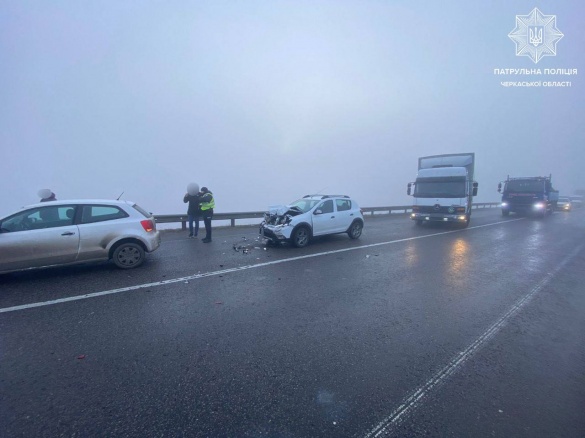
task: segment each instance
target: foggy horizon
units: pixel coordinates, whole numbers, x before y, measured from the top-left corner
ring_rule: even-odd
[[[130,199],[155,214],[185,214],[183,197],[190,182],[209,187],[216,197],[216,212],[261,211],[274,204],[285,204],[311,193],[348,194],[364,207],[412,204],[412,198],[406,194],[407,183],[415,180],[419,156],[475,152],[475,180],[480,184],[476,202],[499,202],[497,184],[509,176],[549,176],[562,196],[584,189],[585,136],[584,61],[585,32],[581,24],[585,6],[574,1],[535,1],[429,4],[425,2],[324,1],[116,2],[89,5],[66,0],[59,2],[8,2],[0,5],[1,106],[0,139],[3,155],[0,168],[8,185],[3,192],[0,217],[39,200],[37,191],[50,188],[59,199],[116,198]],[[564,36],[556,45],[556,56],[546,56],[536,63],[527,56],[516,56],[515,43],[507,36],[516,26],[516,15],[527,15],[536,7],[545,15],[556,15],[556,25]],[[494,69],[577,69],[578,75],[532,75],[494,74]],[[506,81],[569,81],[570,87],[505,87]]]

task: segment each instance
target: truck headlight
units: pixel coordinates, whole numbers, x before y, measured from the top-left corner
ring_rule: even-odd
[[[501,207],[507,207],[508,205],[508,203],[506,202],[502,202],[501,205]]]
[[[532,206],[536,209],[543,209],[544,207],[544,203],[537,203]]]

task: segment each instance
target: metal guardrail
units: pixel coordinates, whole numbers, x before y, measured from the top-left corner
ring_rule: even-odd
[[[212,221],[230,221],[230,227],[236,227],[236,220],[247,219],[263,219],[265,211],[258,212],[245,212],[223,213],[214,213]],[[412,205],[406,206],[369,207],[361,208],[365,218],[377,214],[409,214],[412,210]],[[186,230],[188,218],[186,214],[177,215],[155,215],[156,222],[161,224],[166,223],[181,223],[182,230]],[[472,206],[473,209],[498,207],[502,204],[499,202],[491,202],[489,203],[477,203]]]

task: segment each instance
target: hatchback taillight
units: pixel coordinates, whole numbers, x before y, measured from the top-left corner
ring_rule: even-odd
[[[140,223],[146,232],[151,232],[156,230],[156,226],[153,220],[142,220]]]

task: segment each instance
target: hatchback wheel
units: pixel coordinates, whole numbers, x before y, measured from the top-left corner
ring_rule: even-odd
[[[145,252],[141,245],[134,243],[122,243],[114,249],[113,257],[113,261],[117,267],[124,269],[128,269],[138,267],[144,262],[145,258]]]
[[[310,232],[308,228],[304,226],[301,226],[294,231],[292,238],[292,242],[296,247],[301,248],[306,246],[309,242],[310,236]]]
[[[356,220],[351,225],[348,231],[348,234],[351,239],[356,239],[360,237],[362,233],[363,225],[361,222]]]

